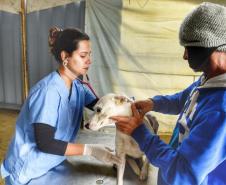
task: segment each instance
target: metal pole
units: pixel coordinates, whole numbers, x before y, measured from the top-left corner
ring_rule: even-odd
[[[22,101],[24,102],[28,95],[29,88],[28,77],[28,68],[27,61],[26,44],[26,0],[21,0],[21,12],[20,10],[21,18],[21,27],[22,45],[22,71],[23,89],[23,94]]]

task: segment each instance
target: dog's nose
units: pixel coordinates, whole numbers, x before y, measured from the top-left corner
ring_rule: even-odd
[[[85,127],[88,129],[89,129],[89,125],[91,124],[88,123],[84,125],[86,126]]]

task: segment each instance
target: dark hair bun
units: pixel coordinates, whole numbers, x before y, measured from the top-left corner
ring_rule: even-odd
[[[49,37],[48,39],[50,50],[53,55],[58,62],[62,62],[61,53],[63,51],[67,52],[68,55],[71,56],[72,52],[78,49],[79,45],[79,42],[83,40],[89,40],[89,36],[85,33],[84,33],[77,29],[73,28],[67,28],[63,30],[60,30],[62,29],[56,27],[52,27],[49,31]]]
[[[54,47],[56,43],[56,41],[60,34],[63,30],[57,27],[54,27],[50,28],[49,32],[49,36],[48,41],[50,48],[51,52],[54,53]]]

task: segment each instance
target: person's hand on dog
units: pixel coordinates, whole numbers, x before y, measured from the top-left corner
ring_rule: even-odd
[[[116,127],[121,131],[126,134],[131,135],[132,133],[138,126],[142,124],[144,115],[143,113],[138,111],[134,103],[132,103],[131,107],[133,115],[134,116],[112,116],[109,118],[115,121],[116,121]]]
[[[120,158],[115,155],[114,156],[113,150],[103,145],[99,144],[85,144],[84,149],[83,155],[87,155],[95,157],[98,160],[103,162],[107,164],[114,164],[119,165],[121,163]]]
[[[150,99],[145,100],[135,101],[134,103],[136,107],[139,111],[141,113],[144,115],[148,112],[152,110],[154,106],[154,104],[152,100]]]

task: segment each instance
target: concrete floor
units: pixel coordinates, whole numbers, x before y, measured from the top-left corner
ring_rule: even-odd
[[[100,169],[101,164],[94,160],[82,157],[72,157],[68,159],[71,163],[75,165],[75,169],[77,178],[80,177],[82,185],[85,185],[84,182],[82,184],[82,179],[87,179],[86,176],[92,181],[89,185],[96,184],[98,179],[105,180],[105,184],[115,184],[116,174],[114,170],[110,167],[102,166]],[[18,111],[6,110],[0,109],[0,162],[2,162],[12,135],[13,135],[15,122],[18,115]],[[76,142],[85,143],[100,143],[114,145],[114,134],[99,133],[99,134],[95,133],[82,131],[78,137]],[[140,184],[145,185],[150,183],[148,181],[144,183],[139,181],[136,176],[135,178],[132,171],[127,166],[125,174],[125,184],[131,184],[131,178],[135,180],[133,184]],[[169,142],[170,135],[159,135],[165,142]],[[0,177],[0,185],[4,185],[3,181]],[[80,185],[80,183],[78,184],[75,185]]]

